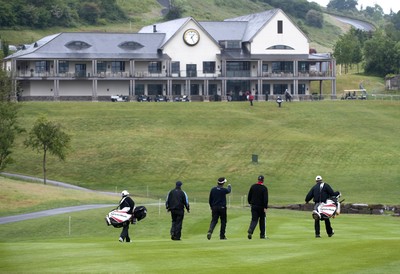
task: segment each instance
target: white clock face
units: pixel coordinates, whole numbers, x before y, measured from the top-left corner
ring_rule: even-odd
[[[183,35],[183,39],[185,43],[191,46],[193,46],[197,44],[199,41],[200,37],[199,32],[193,29],[189,29],[185,31]]]

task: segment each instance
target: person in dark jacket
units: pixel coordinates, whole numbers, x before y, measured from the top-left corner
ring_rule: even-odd
[[[259,223],[260,235],[260,239],[267,239],[266,232],[266,214],[268,206],[268,190],[264,183],[264,175],[259,175],[257,183],[252,185],[249,191],[248,196],[248,202],[251,206],[251,213],[252,217],[248,231],[248,239],[252,239],[252,235],[258,222]]]
[[[171,212],[172,224],[170,232],[172,240],[181,240],[181,235],[182,225],[184,217],[184,211],[185,207],[189,214],[190,210],[189,203],[187,194],[181,189],[182,184],[181,180],[176,182],[176,187],[169,192],[166,199],[166,209]]]
[[[329,197],[339,195],[339,192],[334,192],[332,188],[329,184],[323,182],[322,177],[318,175],[317,177],[316,175],[316,184],[312,187],[308,193],[305,198],[305,202],[308,203],[312,198],[315,204],[315,208],[319,203],[324,202],[324,204]],[[329,219],[325,219],[325,225],[326,231],[329,237],[331,237],[334,235],[334,231],[331,226],[330,220]],[[320,238],[320,220],[317,218],[314,219],[315,236],[316,238]]]
[[[129,214],[133,214],[133,209],[134,211],[135,204],[133,200],[129,195],[130,195],[128,191],[126,190],[125,190],[120,193],[122,197],[119,203],[119,209],[125,211]],[[130,221],[127,221],[123,223],[123,227],[120,236],[119,241],[122,242],[131,242],[129,235],[129,227]]]
[[[209,199],[209,203],[212,213],[212,218],[209,229],[207,235],[207,239],[210,240],[214,229],[219,219],[221,220],[220,235],[220,240],[226,240],[225,231],[226,230],[227,216],[226,195],[231,192],[231,186],[229,183],[227,188],[224,188],[224,185],[227,181],[225,177],[220,177],[217,182],[217,186],[213,187],[210,192]]]

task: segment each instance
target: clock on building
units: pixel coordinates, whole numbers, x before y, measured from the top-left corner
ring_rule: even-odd
[[[200,40],[200,36],[198,31],[194,29],[189,29],[185,31],[183,35],[183,39],[186,44],[192,46],[196,45],[199,41]]]

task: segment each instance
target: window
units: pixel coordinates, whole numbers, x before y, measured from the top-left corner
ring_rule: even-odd
[[[298,63],[299,71],[301,72],[305,72],[309,71],[309,63],[307,62],[300,62]]]
[[[233,76],[240,77],[246,77],[250,76],[251,65],[250,62],[246,61],[242,61],[244,62],[228,62],[226,63],[227,67],[226,66],[227,71],[227,75],[231,77]]]
[[[75,76],[78,77],[85,77],[86,75],[86,64],[75,64]]]
[[[137,50],[144,47],[143,45],[137,42],[133,41],[126,41],[118,45],[121,48],[127,50]]]
[[[161,84],[148,84],[148,95],[163,95],[163,85]]]
[[[298,94],[302,94],[302,95],[306,94],[306,85],[304,84],[298,84]]]
[[[122,72],[125,71],[125,62],[119,61],[112,61],[111,64],[111,71],[114,73],[118,72]]]
[[[171,65],[171,73],[175,73],[176,74],[180,73],[180,62],[172,62]]]
[[[203,73],[215,73],[215,62],[203,62]]]
[[[35,72],[39,73],[48,72],[49,72],[49,62],[45,61],[36,61],[35,64]]]
[[[268,72],[268,66],[269,68],[268,64],[262,64],[262,72]]]
[[[98,73],[105,72],[106,72],[107,66],[106,68],[107,64],[107,63],[102,61],[98,61],[97,64],[97,71]]]
[[[144,84],[135,84],[135,94],[138,95],[144,95],[144,88],[145,90]]]
[[[291,47],[286,45],[275,45],[267,48],[268,49],[276,49],[280,50],[281,49],[287,50],[291,50],[295,49]]]
[[[280,72],[289,73],[293,73],[293,62],[273,62],[272,65],[272,72],[275,73],[282,73]]]
[[[283,22],[282,20],[278,20],[277,23],[277,30],[278,34],[282,34],[283,32]]]
[[[58,66],[59,73],[67,73],[69,70],[69,62],[67,61],[59,61],[59,68]]]
[[[161,73],[161,62],[150,62],[148,66],[148,69],[149,73]]]
[[[187,77],[197,77],[197,68],[196,64],[187,64],[186,67],[187,73]]]
[[[241,48],[241,44],[240,41],[230,40],[228,40],[227,43],[226,48],[229,49],[239,49]]]
[[[71,41],[64,46],[72,50],[83,50],[91,47],[91,45],[83,41]]]
[[[286,84],[274,84],[273,87],[273,94],[276,95],[283,95],[286,89],[288,89],[288,85]]]

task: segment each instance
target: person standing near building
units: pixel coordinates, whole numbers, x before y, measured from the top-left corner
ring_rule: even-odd
[[[336,196],[340,194],[339,192],[334,192],[332,188],[329,184],[323,182],[322,177],[318,175],[315,180],[316,180],[316,184],[312,187],[308,193],[305,198],[305,202],[308,203],[312,198],[315,204],[315,208],[319,203],[323,202],[325,203],[327,199],[331,197],[332,196]],[[334,231],[331,226],[330,220],[329,219],[325,219],[325,225],[326,231],[329,237],[331,237],[334,235]],[[315,236],[316,238],[320,238],[320,222],[319,218],[315,218],[314,220]]]
[[[119,209],[125,211],[129,214],[133,214],[133,209],[134,211],[135,204],[128,191],[124,189],[121,193],[122,198],[121,199],[119,203]],[[123,223],[123,225],[122,232],[121,232],[119,240],[121,242],[131,242],[129,235],[129,227],[130,221],[127,221]]]
[[[281,108],[281,105],[283,101],[281,97],[282,96],[278,96],[276,100],[277,103],[279,108]]]
[[[184,217],[184,209],[186,208],[187,212],[190,213],[190,208],[187,194],[181,189],[182,184],[181,180],[176,182],[176,187],[169,192],[166,199],[166,207],[167,211],[171,212],[172,223],[170,232],[172,240],[181,240],[181,235],[182,225]]]
[[[253,106],[254,96],[252,93],[250,93],[248,99],[249,97],[250,105],[251,106]]]
[[[257,183],[252,185],[249,191],[248,196],[248,202],[251,206],[251,216],[252,216],[248,231],[248,239],[251,239],[258,222],[260,231],[260,239],[267,239],[266,232],[266,214],[268,206],[268,188],[264,184],[264,175],[259,175]]]
[[[212,214],[212,218],[209,229],[207,235],[207,239],[210,240],[215,227],[219,219],[221,220],[220,235],[220,240],[226,240],[225,231],[226,230],[227,216],[226,195],[231,192],[231,186],[229,183],[227,188],[224,188],[224,185],[227,181],[225,177],[220,177],[217,181],[217,186],[213,187],[210,192],[209,199],[209,203],[211,210]]]

